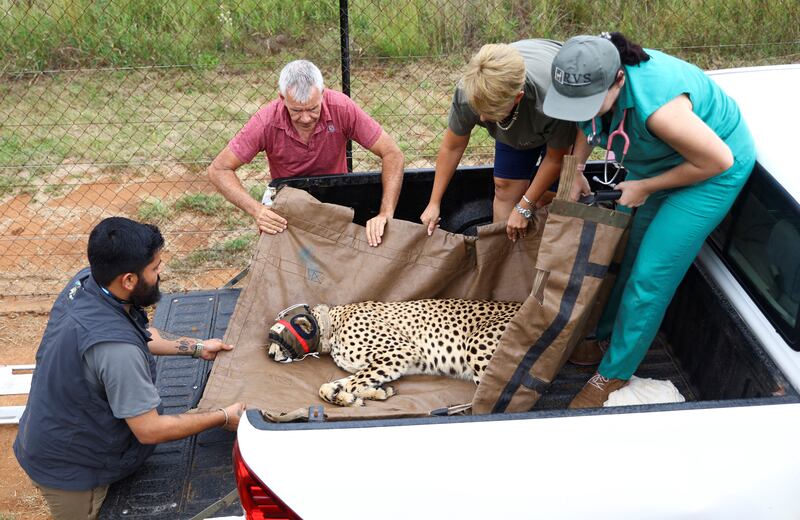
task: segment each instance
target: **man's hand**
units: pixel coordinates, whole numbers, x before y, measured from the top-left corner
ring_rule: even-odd
[[[367,240],[370,246],[375,247],[380,244],[388,218],[385,216],[379,214],[366,222],[366,230]]]
[[[258,226],[259,231],[274,235],[283,231],[287,228],[287,221],[280,215],[265,206],[262,206],[256,218],[256,222]]]
[[[367,222],[367,238],[370,246],[375,247],[380,244],[386,223],[393,215],[401,192],[404,174],[403,170],[404,160],[403,153],[392,137],[382,130],[376,142],[369,149],[372,153],[381,158],[382,197],[378,215]]]
[[[507,234],[509,239],[516,242],[516,240],[525,238],[529,221],[521,214],[514,209],[513,208],[507,221]]]
[[[218,339],[214,338],[207,340],[203,341],[204,347],[200,355],[201,358],[205,360],[214,360],[216,357],[218,352],[224,350],[226,351],[234,349],[233,345],[226,344]]]
[[[223,429],[234,432],[237,430],[241,417],[246,410],[246,404],[238,402],[224,408],[227,415],[227,423],[223,425]]]
[[[137,416],[125,418],[126,423],[139,441],[144,444],[156,444],[184,438],[218,426],[230,431],[235,431],[246,408],[244,403],[235,403],[222,409],[199,413],[187,413],[164,415],[159,414],[156,408]],[[227,424],[223,421],[227,415]]]
[[[433,234],[434,229],[439,225],[440,217],[440,208],[438,204],[429,203],[428,205],[421,215],[420,219],[423,224],[427,226],[427,231],[429,236]]]

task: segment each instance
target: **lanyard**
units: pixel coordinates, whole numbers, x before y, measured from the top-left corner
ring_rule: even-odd
[[[624,126],[627,113],[627,109],[624,109],[621,121],[617,129],[610,134],[608,138],[604,163],[604,173],[602,181],[598,176],[594,176],[593,180],[602,184],[613,187],[615,186],[614,181],[621,170],[631,141],[625,131]],[[624,142],[623,148],[622,159],[618,162],[615,161],[616,170],[610,180],[608,177],[608,165],[613,141],[616,136],[621,136]],[[600,143],[600,137],[597,133],[596,126],[596,118],[592,118],[592,134],[587,137],[587,142],[591,145],[596,145]]]
[[[100,286],[100,288],[104,294],[105,294],[113,299],[119,303],[124,305],[126,304],[130,304],[131,302],[130,301],[119,298],[108,290],[106,287]]]

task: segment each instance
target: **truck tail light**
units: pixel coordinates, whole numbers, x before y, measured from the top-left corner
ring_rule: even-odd
[[[233,448],[233,462],[239,497],[247,520],[280,519],[285,520],[302,520],[287,506],[265,485],[257,478],[243,460],[236,441]]]

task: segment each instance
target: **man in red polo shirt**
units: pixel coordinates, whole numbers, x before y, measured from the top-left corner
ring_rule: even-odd
[[[312,62],[300,60],[287,64],[281,72],[279,79],[280,97],[260,109],[218,155],[208,169],[210,180],[229,201],[253,217],[260,231],[272,234],[282,232],[287,226],[287,220],[251,197],[242,185],[235,172],[242,165],[250,162],[261,151],[265,151],[272,179],[300,176],[346,173],[346,142],[351,138],[381,158],[383,195],[379,214],[366,223],[367,242],[373,247],[380,244],[387,220],[393,216],[402,185],[404,160],[402,152],[392,138],[369,116],[345,94],[324,88],[322,74]]]

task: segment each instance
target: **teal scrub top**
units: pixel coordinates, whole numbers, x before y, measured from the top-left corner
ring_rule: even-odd
[[[602,117],[594,117],[601,147],[606,148],[609,133],[617,129],[622,119],[623,110],[627,109],[625,130],[630,139],[630,147],[623,163],[628,171],[628,180],[656,176],[686,160],[667,144],[649,132],[646,126],[646,119],[660,107],[682,94],[687,94],[693,104],[693,111],[730,147],[734,157],[752,149],[752,140],[736,103],[712,80],[699,68],[677,58],[655,50],[644,49],[651,59],[634,66],[624,66],[626,80],[616,103],[610,126],[603,126]],[[612,142],[612,149],[618,162],[623,158],[624,139],[617,135]],[[592,120],[578,123],[585,135],[590,136],[592,132]]]

